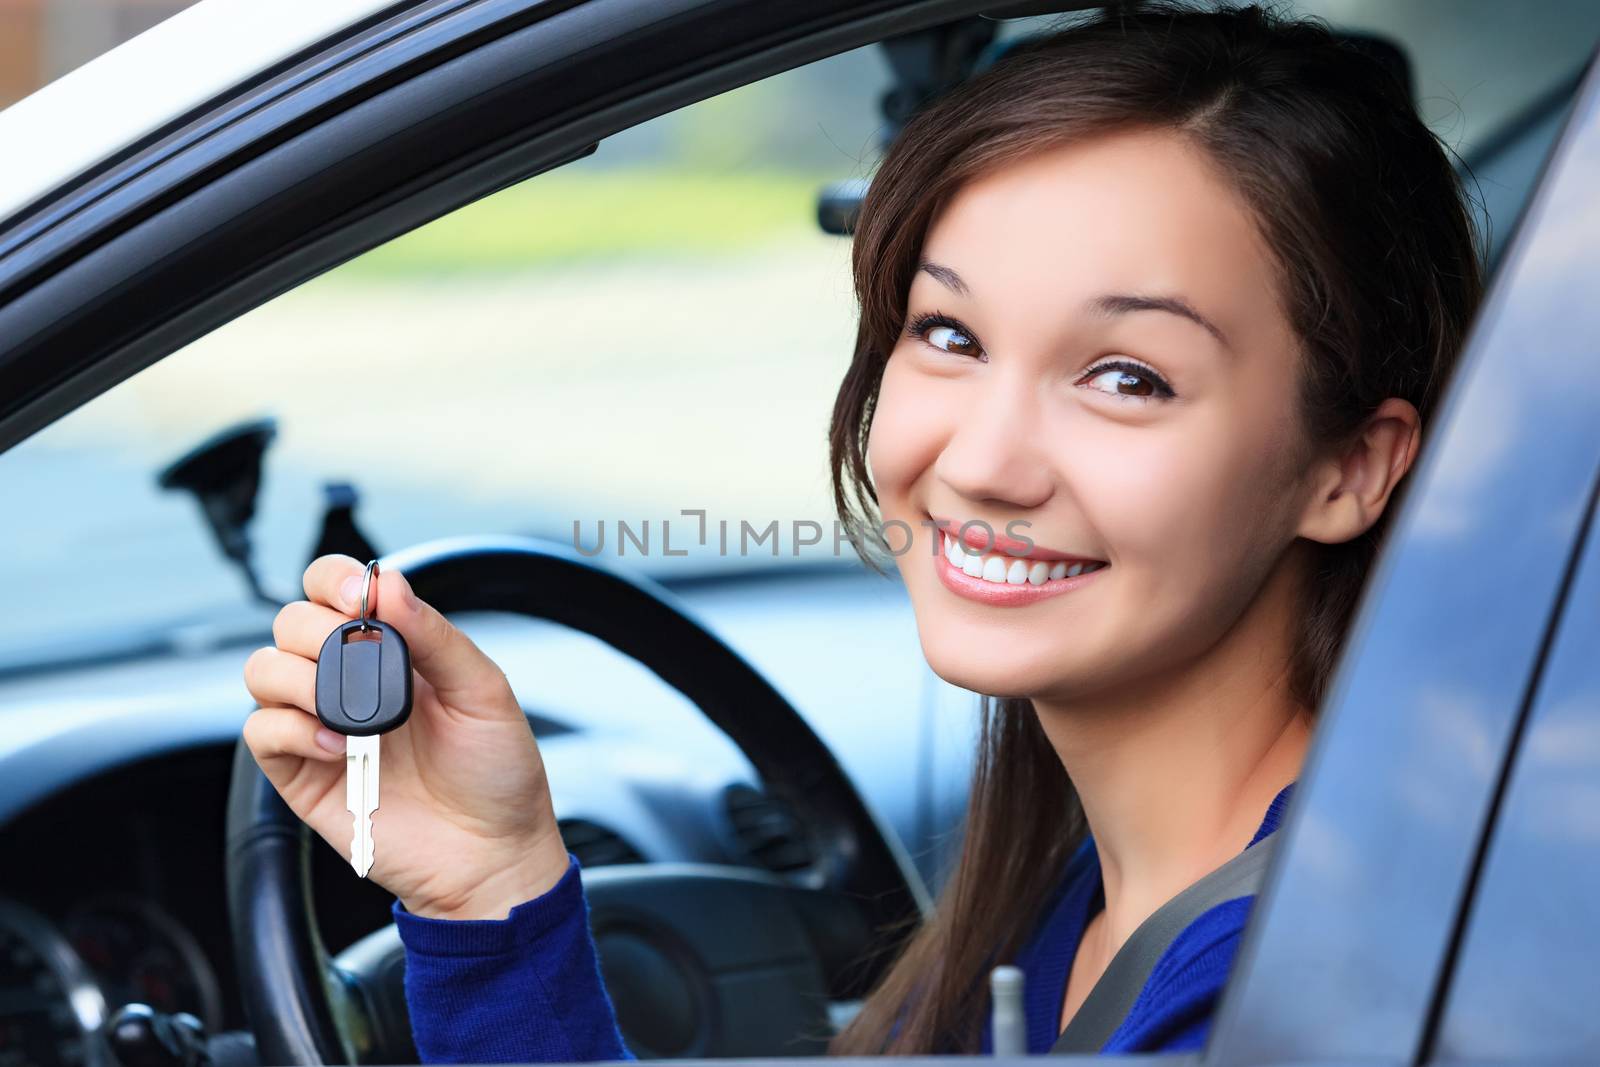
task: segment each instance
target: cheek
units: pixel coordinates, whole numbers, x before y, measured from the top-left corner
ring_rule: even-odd
[[[1255,560],[1279,541],[1290,497],[1274,458],[1279,430],[1244,411],[1232,410],[1127,434],[1115,445],[1087,450],[1093,461],[1078,464],[1085,509],[1091,514],[1124,578],[1148,587],[1152,596],[1182,592],[1186,595],[1257,577]]]
[[[921,475],[931,468],[948,433],[949,398],[933,383],[909,369],[903,360],[891,356],[883,374],[868,438],[867,462],[885,519],[904,516],[909,507],[909,494]]]

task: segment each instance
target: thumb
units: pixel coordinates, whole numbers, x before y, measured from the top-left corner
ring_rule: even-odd
[[[508,681],[499,667],[464,633],[428,603],[416,596],[402,572],[379,570],[375,606],[369,601],[369,612],[379,620],[394,627],[406,641],[413,667],[446,702],[478,708],[489,702],[502,701],[514,706]],[[360,612],[364,568],[356,562],[354,573],[345,573],[337,580],[337,607],[354,617]]]

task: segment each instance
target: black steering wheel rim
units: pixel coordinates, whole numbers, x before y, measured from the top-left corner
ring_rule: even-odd
[[[804,880],[812,887],[855,900],[872,929],[900,928],[927,913],[929,897],[904,850],[866,805],[832,753],[801,716],[770,683],[654,581],[609,570],[565,545],[529,538],[454,538],[427,543],[384,558],[383,566],[403,571],[418,595],[444,612],[499,611],[551,621],[594,636],[648,668],[688,699],[745,754],[768,790],[791,808],[810,839],[816,862]],[[310,832],[282,801],[240,742],[228,808],[228,905],[243,997],[263,1062],[321,1064],[351,1061],[349,1031],[358,1025],[350,1015],[369,1013],[331,965],[312,918],[309,866]]]

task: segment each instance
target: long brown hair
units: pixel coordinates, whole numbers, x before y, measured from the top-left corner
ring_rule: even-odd
[[[1461,182],[1440,142],[1418,118],[1399,77],[1317,21],[1289,19],[1257,7],[1208,11],[1165,3],[1102,13],[1089,21],[1015,47],[992,67],[931,102],[903,128],[873,177],[855,228],[852,263],[860,319],[853,359],[836,399],[829,436],[835,506],[860,555],[880,571],[876,498],[864,454],[885,362],[904,327],[908,292],[928,225],[964,182],[1026,156],[1101,132],[1134,127],[1168,129],[1206,149],[1246,200],[1281,269],[1280,298],[1301,341],[1303,440],[1309,450],[1348,442],[1385,397],[1404,397],[1428,422],[1482,291],[1481,253]],[[855,1055],[977,1052],[984,1018],[986,968],[1013,959],[1086,830],[1078,798],[1027,699],[985,699],[961,850],[931,918],[909,937],[895,962],[829,1051]],[[1302,600],[1293,676],[1294,695],[1308,708],[1318,708],[1371,564],[1405,487],[1402,483],[1384,517],[1362,536],[1344,544],[1320,546]]]

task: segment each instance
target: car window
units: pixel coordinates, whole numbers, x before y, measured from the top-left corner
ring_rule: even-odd
[[[855,326],[847,241],[818,227],[817,196],[827,183],[866,175],[878,150],[879,102],[889,71],[876,48],[842,54],[718,96],[609,138],[590,156],[479,201],[314,279],[189,345],[14,449],[0,468],[0,495],[16,506],[9,613],[0,619],[0,646],[26,647],[43,631],[214,618],[243,601],[244,584],[215,547],[193,498],[156,488],[158,470],[212,433],[263,415],[278,420],[252,528],[252,549],[267,591],[288,597],[318,538],[325,482],[352,482],[361,495],[355,519],[380,552],[455,533],[526,533],[551,538],[655,575],[848,557],[848,543],[836,550],[826,467],[827,426],[835,387],[849,360]],[[92,566],[105,593],[95,606],[59,602],[52,590],[81,566]]]

